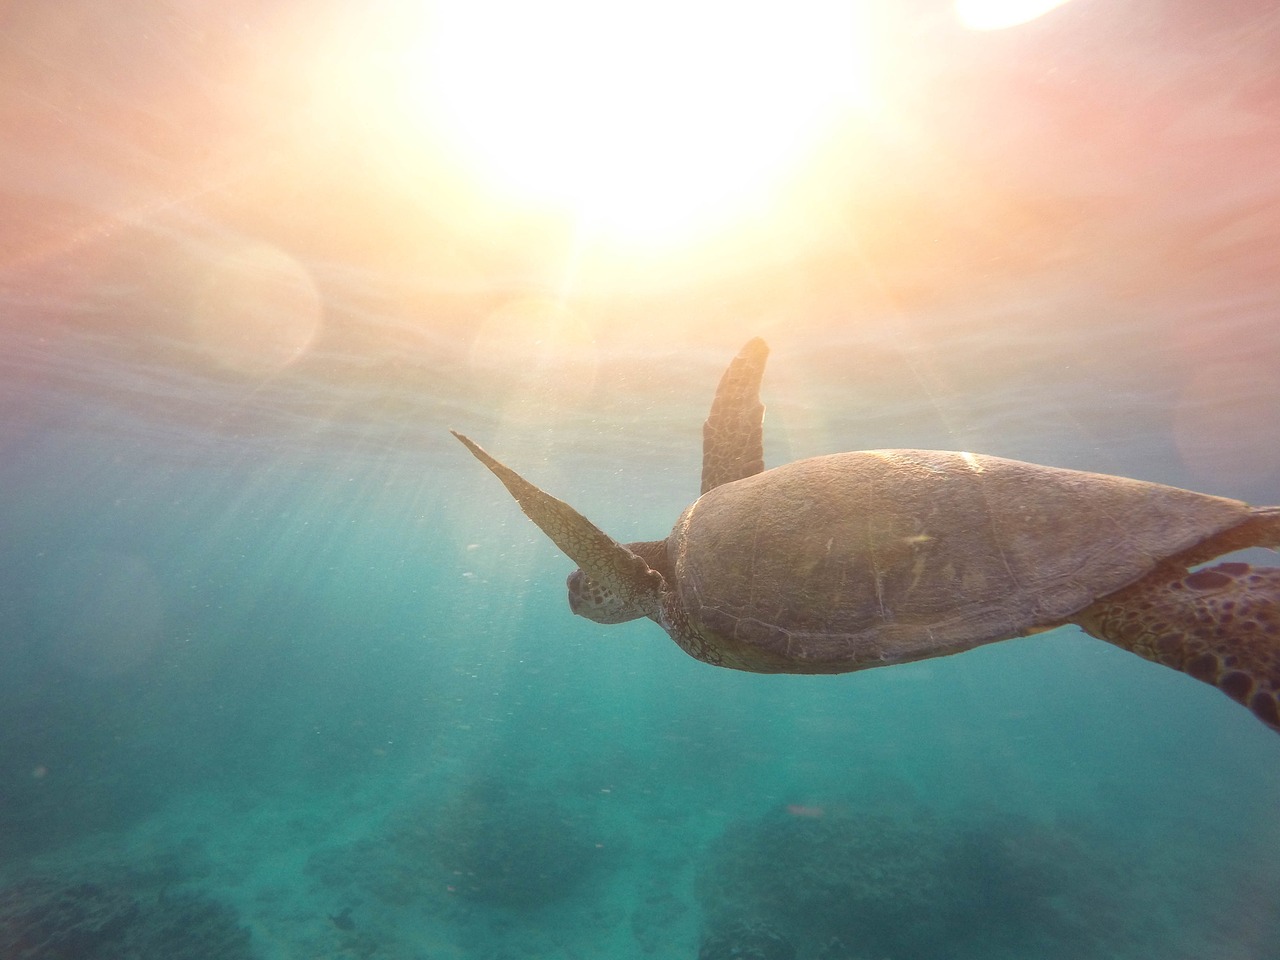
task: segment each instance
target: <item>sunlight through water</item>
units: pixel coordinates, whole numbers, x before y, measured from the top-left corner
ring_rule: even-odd
[[[554,422],[568,410],[586,402],[597,380],[599,361],[594,329],[580,313],[553,297],[529,296],[508,300],[489,313],[480,324],[468,353],[468,365],[472,373],[493,386],[494,396],[503,396],[503,423],[520,429],[530,424]]]

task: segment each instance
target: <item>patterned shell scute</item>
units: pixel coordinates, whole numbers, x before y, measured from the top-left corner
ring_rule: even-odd
[[[952,653],[1061,623],[1096,599],[1141,578],[1161,561],[1246,518],[1244,503],[1135,480],[1035,465],[988,456],[934,451],[892,450],[845,453],[799,461],[712,490],[684,512],[668,543],[684,608],[729,665],[764,672],[837,672]]]

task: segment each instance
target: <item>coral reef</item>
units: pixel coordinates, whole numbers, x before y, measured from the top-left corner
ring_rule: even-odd
[[[98,882],[69,883],[47,878],[29,878],[0,889],[0,956],[8,960],[253,960],[249,933],[239,925],[231,908],[197,893],[185,892],[145,900]]]
[[[1082,904],[1121,897],[1126,882],[1123,862],[1100,842],[1089,842],[1056,827],[1006,817],[975,823],[944,821],[922,809],[907,805],[894,809],[861,810],[854,807],[774,811],[758,819],[733,823],[712,847],[699,872],[698,893],[710,931],[729,930],[746,920],[758,922],[795,945],[797,958],[906,957],[925,960],[1024,955],[1052,958],[1095,954],[1107,933],[1105,918]]]

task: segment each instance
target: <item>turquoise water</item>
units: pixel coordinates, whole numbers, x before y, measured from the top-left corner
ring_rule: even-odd
[[[1280,946],[1280,739],[1218,690],[1066,628],[946,658],[834,677],[756,676],[694,662],[649,621],[605,627],[571,616],[563,593],[567,562],[447,431],[458,428],[623,541],[661,538],[697,492],[702,422],[723,366],[750,336],[768,339],[766,462],[880,447],[962,449],[1162,482],[1280,505],[1280,203],[1275,14],[1263,6],[1075,4],[1022,30],[959,34],[942,4],[900,5],[900,107],[892,137],[837,146],[810,186],[820,208],[766,236],[728,231],[695,257],[604,250],[525,211],[459,224],[440,170],[400,159],[376,130],[332,127],[297,60],[343,6],[140,4],[126,16],[77,2],[65,16],[14,9],[0,47],[0,212],[0,805],[0,960],[518,960],[786,958],[797,960],[1275,960]]]
[[[7,789],[0,829],[5,878],[100,884],[161,917],[179,891],[226,905],[220,922],[169,921],[197,940],[182,956],[337,957],[693,957],[708,938],[740,921],[763,924],[810,957],[838,938],[853,957],[1269,957],[1280,929],[1276,897],[1280,780],[1276,736],[1215,690],[1067,629],[938,660],[837,677],[753,676],[697,664],[647,621],[606,628],[570,616],[561,585],[569,567],[444,428],[461,423],[621,537],[659,536],[696,487],[697,427],[721,360],[698,359],[666,442],[631,451],[626,435],[664,432],[656,414],[614,425],[537,424],[497,430],[486,408],[423,392],[415,422],[340,435],[333,421],[263,405],[261,432],[231,436],[168,415],[175,398],[137,396],[167,368],[86,363],[68,382],[26,393],[31,429],[9,442],[5,460],[3,750]],[[807,354],[784,341],[773,357],[768,424],[801,415],[775,384]],[[183,402],[214,418],[224,399],[195,379],[182,382]],[[1133,472],[1174,480],[1155,457],[1132,460]],[[1110,443],[1131,435],[1132,425],[1113,420]]]

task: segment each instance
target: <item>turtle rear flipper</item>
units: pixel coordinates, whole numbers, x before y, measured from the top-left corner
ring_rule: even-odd
[[[1280,506],[1255,507],[1250,507],[1244,520],[1213,535],[1180,554],[1170,559],[1188,568],[1210,561],[1229,553],[1256,547],[1275,549],[1280,549]]]
[[[1157,572],[1122,590],[1102,598],[1073,619],[1087,632],[1150,660],[1184,672],[1219,689],[1248,708],[1268,726],[1280,732],[1280,568],[1255,567],[1245,563],[1229,562],[1179,576]]]

